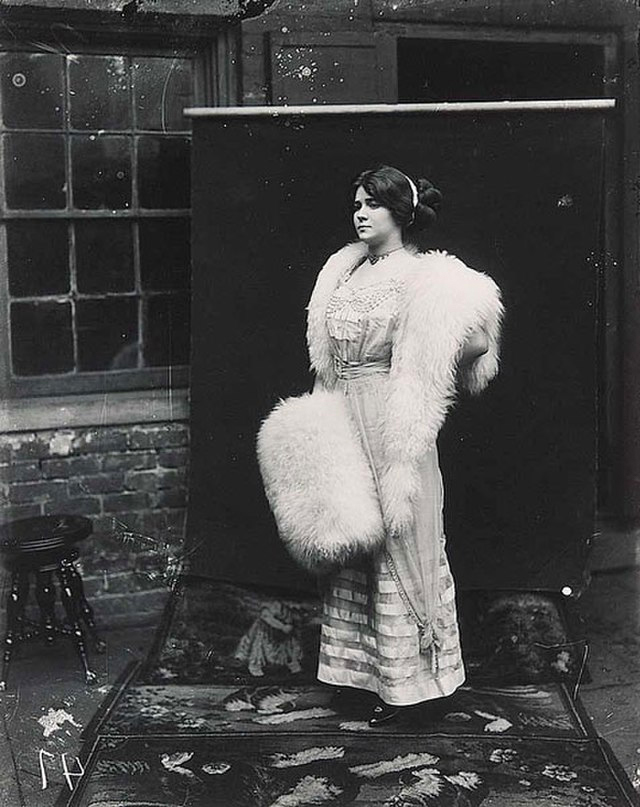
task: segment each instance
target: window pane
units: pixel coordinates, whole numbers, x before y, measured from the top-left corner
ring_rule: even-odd
[[[190,121],[183,116],[183,109],[192,104],[192,87],[191,64],[187,59],[150,57],[152,58],[137,58],[132,66],[137,122],[137,129],[168,130],[186,130],[190,128]]]
[[[139,198],[141,207],[148,209],[181,209],[190,207],[190,189],[189,142],[188,138],[143,136],[138,139],[138,158]]]
[[[69,265],[68,230],[66,222],[48,221],[12,221],[7,223],[7,240],[10,294],[15,297],[37,296],[64,293],[69,291]]]
[[[125,209],[131,206],[131,163],[129,138],[122,136],[90,136],[73,136],[72,143],[72,170],[74,207],[82,209]]]
[[[189,296],[185,294],[167,295],[162,294],[148,297],[145,304],[145,365],[150,366],[163,366],[187,364],[189,357]]]
[[[59,209],[66,207],[64,145],[63,136],[47,134],[9,134],[4,137],[5,156],[4,160],[7,204],[10,209]]]
[[[78,370],[85,371],[114,370],[136,367],[138,350],[137,299],[129,297],[118,297],[99,300],[79,300],[76,305],[78,345]]]
[[[101,220],[76,221],[75,228],[76,271],[78,291],[82,293],[95,293],[124,292],[134,290],[133,244],[131,223],[126,221]]]
[[[20,376],[56,374],[72,371],[74,362],[73,355],[73,341],[71,319],[71,303],[48,301],[35,303],[29,302],[11,303],[11,339],[13,372]]]
[[[62,57],[50,54],[4,53],[0,55],[0,90],[2,98],[2,112],[4,125],[9,128],[46,128],[57,129],[62,128],[63,118],[63,106]]]
[[[70,96],[70,113],[72,129],[94,129],[123,130],[131,127],[129,78],[126,60],[121,56],[74,56],[68,56],[69,66]]]
[[[140,247],[141,280],[143,289],[158,291],[176,289],[185,289],[189,287],[190,267],[190,221],[185,219],[149,219],[140,221],[139,229]]]

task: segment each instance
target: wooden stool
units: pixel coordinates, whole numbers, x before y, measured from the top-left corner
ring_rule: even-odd
[[[92,533],[92,522],[85,517],[73,515],[53,515],[16,520],[0,527],[0,556],[3,566],[12,574],[12,583],[6,606],[7,622],[0,685],[0,691],[5,691],[9,664],[15,647],[23,640],[41,637],[49,644],[53,643],[58,635],[71,636],[83,665],[86,683],[94,683],[98,676],[90,669],[82,623],[88,631],[97,652],[104,652],[106,645],[98,636],[92,610],[85,597],[81,577],[75,566],[79,553],[75,545]],[[25,610],[32,576],[35,577],[36,597],[40,612],[40,625],[25,618]],[[58,579],[60,596],[66,616],[66,625],[58,621],[55,610],[56,592],[53,575]]]

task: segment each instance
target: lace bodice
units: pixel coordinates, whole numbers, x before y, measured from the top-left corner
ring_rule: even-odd
[[[360,287],[344,282],[340,283],[332,294],[327,307],[327,325],[335,355],[346,361],[355,361],[366,362],[390,359],[393,332],[397,323],[400,296],[403,290],[403,282],[397,278],[392,277],[372,284]]]

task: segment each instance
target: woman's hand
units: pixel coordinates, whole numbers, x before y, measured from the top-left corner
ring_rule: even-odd
[[[483,328],[478,328],[469,335],[461,350],[459,361],[462,366],[470,363],[488,351],[489,345],[487,334]]]

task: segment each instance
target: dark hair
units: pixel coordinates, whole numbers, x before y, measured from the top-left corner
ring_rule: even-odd
[[[381,165],[363,172],[353,181],[353,193],[361,186],[381,205],[389,210],[395,221],[404,229],[410,228],[416,231],[425,229],[435,222],[442,200],[442,195],[429,180],[422,178],[413,180],[418,192],[418,203],[414,210],[412,189],[407,175],[392,166]]]

